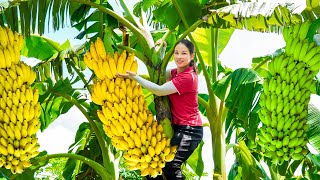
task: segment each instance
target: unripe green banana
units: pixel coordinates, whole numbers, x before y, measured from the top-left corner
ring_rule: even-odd
[[[303,60],[308,51],[309,44],[308,41],[305,41],[305,43],[304,41],[300,51],[299,56],[299,58],[298,58],[301,62]]]
[[[307,21],[303,22],[301,26],[298,35],[299,33],[299,37],[300,41],[304,41],[302,40],[306,39],[307,34],[310,26],[311,24],[310,20],[305,20]]]

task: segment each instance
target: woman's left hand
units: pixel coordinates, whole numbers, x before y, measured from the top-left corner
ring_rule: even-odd
[[[135,73],[130,71],[126,71],[126,74],[121,73],[117,73],[118,78],[119,77],[126,78],[130,78],[130,79],[136,75]]]

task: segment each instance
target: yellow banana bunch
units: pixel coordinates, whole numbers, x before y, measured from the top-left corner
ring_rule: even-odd
[[[36,74],[28,65],[20,61],[20,51],[24,43],[23,36],[16,32],[12,32],[9,28],[4,28],[0,27],[0,83],[1,88],[0,92],[1,96],[0,101],[0,132],[1,136],[0,141],[0,153],[1,161],[0,166],[11,170],[12,173],[22,173],[27,168],[31,166],[30,159],[38,155],[39,151],[38,150],[39,146],[37,142],[38,140],[35,135],[40,128],[40,122],[39,120],[41,107],[38,101],[39,93],[37,89],[32,89],[31,84],[35,81]]]
[[[316,44],[305,39],[311,23],[308,20],[302,23],[298,23],[284,28],[283,35],[286,42],[285,52],[273,58],[268,65],[268,69],[273,77],[265,79],[259,101],[261,108],[258,113],[262,126],[259,130],[257,138],[257,142],[261,146],[265,156],[271,159],[272,163],[277,164],[281,164],[286,161],[303,159],[308,152],[306,133],[308,126],[306,122],[306,118],[308,114],[308,106],[312,89],[315,83],[314,78],[319,71],[320,67],[320,49]]]
[[[105,52],[103,41],[99,37],[96,41],[91,43],[90,50],[84,56],[84,60],[88,67],[93,70],[97,78],[91,89],[91,97],[93,102],[101,106],[101,110],[97,110],[97,115],[101,122],[106,135],[110,138],[114,147],[125,152],[123,156],[127,165],[129,170],[137,169],[141,171],[143,176],[149,175],[155,177],[162,173],[162,169],[166,162],[173,160],[176,148],[170,147],[170,139],[165,134],[162,125],[155,121],[153,116],[149,109],[142,92],[142,87],[136,81],[128,79],[124,79],[116,76],[117,73],[126,73],[126,71],[131,71],[136,73],[138,69],[138,64],[134,57],[134,53],[128,54],[125,50],[121,52],[115,52],[113,56]],[[27,97],[25,101],[28,102]]]

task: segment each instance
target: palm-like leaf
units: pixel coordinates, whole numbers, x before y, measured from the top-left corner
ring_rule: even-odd
[[[69,153],[73,153],[72,152],[79,154],[84,149],[88,142],[86,142],[90,139],[91,131],[89,123],[83,122],[79,127],[76,133],[75,140],[75,142],[69,146]],[[68,160],[64,168],[64,170],[63,175],[65,179],[72,179],[72,177],[76,174],[78,174],[80,170],[81,162],[74,159],[68,159]]]
[[[275,1],[271,1],[263,2],[247,2],[226,6],[218,9],[214,9],[210,10],[212,14],[209,16],[208,23],[216,27],[221,28],[227,28],[234,27],[240,29],[244,29],[257,31],[270,32],[278,32],[280,27],[289,24],[300,22],[306,19],[315,20],[320,14],[318,13],[306,10],[305,2],[299,1],[294,1],[290,2],[282,3]]]
[[[308,137],[309,141],[314,148],[319,152],[320,152],[320,120],[319,122],[320,116],[320,110],[316,108],[313,104],[309,104],[308,111],[307,124],[308,122],[309,128],[307,132]]]
[[[70,23],[70,19],[68,16],[74,12],[81,4],[75,3],[70,4],[69,0],[29,0],[27,1],[10,1],[11,6],[4,11],[4,13],[0,14],[0,24],[2,25],[7,24],[12,30],[20,32],[25,35],[29,35],[31,33],[43,34],[47,30],[52,27],[54,31],[65,26]]]
[[[197,45],[197,47],[200,51],[200,53],[204,61],[207,65],[212,66],[212,60],[214,56],[214,42],[215,38],[213,35],[213,29],[214,28],[211,27],[207,28],[197,28],[192,34],[193,37]],[[230,29],[226,30],[227,29],[221,29],[220,31],[219,29],[218,37],[217,56],[219,56],[224,49],[228,43],[234,31],[234,29]]]
[[[163,1],[164,0],[144,0],[135,4],[134,7],[133,12],[135,16],[140,17],[141,17],[141,11],[144,11],[146,14],[147,22],[149,26],[156,30],[165,28],[165,25],[157,20],[154,16],[153,13],[153,11],[159,7]]]

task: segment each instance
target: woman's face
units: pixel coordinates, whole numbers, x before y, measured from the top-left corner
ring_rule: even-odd
[[[174,53],[174,59],[177,66],[177,68],[184,68],[182,69],[189,67],[189,65],[190,61],[194,58],[194,54],[190,54],[189,50],[184,44],[180,43],[176,45]]]

